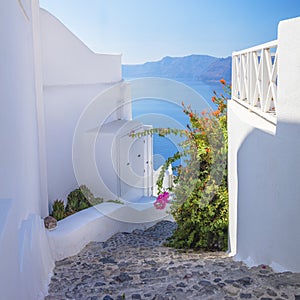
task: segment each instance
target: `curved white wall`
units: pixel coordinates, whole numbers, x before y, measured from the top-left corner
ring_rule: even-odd
[[[110,83],[122,80],[121,69],[121,55],[103,54],[97,54],[93,52],[80,40],[71,32],[57,19],[47,11],[40,9],[41,33],[42,52],[43,74],[44,85],[62,85],[81,84]]]
[[[43,199],[47,198],[41,186],[40,149],[39,144],[41,140],[39,122],[40,96],[39,92],[42,88],[39,76],[38,53],[39,36],[33,25],[38,21],[38,1],[21,1],[23,8],[17,1],[3,0],[0,4],[0,36],[1,40],[0,55],[0,96],[2,108],[0,112],[0,137],[1,141],[0,170],[0,210],[1,214],[0,229],[0,283],[1,299],[21,299],[30,300],[44,297],[41,293],[47,291],[48,273],[52,271],[53,263],[49,250],[42,218],[45,212]]]
[[[299,254],[300,244],[299,226],[300,200],[299,202],[300,188],[299,182],[300,174],[300,158],[299,154],[300,144],[300,70],[300,18],[280,22],[278,41],[278,89],[277,126],[269,123],[234,101],[230,101],[228,108],[229,160],[230,225],[229,229],[230,241],[230,251],[238,259],[244,260],[251,265],[268,264],[278,271],[287,270],[300,272],[300,258]]]

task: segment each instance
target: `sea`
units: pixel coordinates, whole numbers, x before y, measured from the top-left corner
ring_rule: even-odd
[[[132,111],[133,119],[141,121],[143,124],[152,125],[153,128],[170,128],[187,129],[187,125],[189,124],[189,118],[184,114],[181,102],[182,100],[186,106],[190,105],[193,111],[200,113],[204,110],[216,109],[215,105],[211,100],[214,90],[218,93],[222,93],[222,85],[218,82],[207,83],[192,79],[169,79],[181,85],[179,98],[180,99],[179,103],[175,103],[168,98],[168,95],[164,95],[162,99],[158,98],[140,98],[132,102]],[[153,165],[155,170],[164,163],[166,159],[181,149],[179,144],[183,140],[173,135],[164,137],[154,135],[153,144]],[[191,97],[191,92],[196,95],[196,101],[194,98],[191,104],[189,101]],[[135,79],[130,77],[129,81]]]

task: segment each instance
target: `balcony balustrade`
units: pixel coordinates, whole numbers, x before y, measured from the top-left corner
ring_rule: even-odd
[[[232,99],[269,121],[275,124],[276,120],[277,92],[277,63],[278,59],[277,44],[278,46],[277,40],[254,47],[233,53],[232,58]]]

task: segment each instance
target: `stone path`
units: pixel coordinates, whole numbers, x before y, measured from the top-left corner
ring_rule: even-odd
[[[263,300],[274,299],[293,299],[300,300],[300,273],[274,273],[268,266],[261,266],[250,268],[239,262],[235,262],[224,253],[196,253],[191,251],[185,252],[161,246],[165,240],[175,228],[175,223],[164,221],[144,231],[136,230],[131,233],[118,233],[105,242],[93,242],[87,245],[79,254],[57,262],[49,288],[49,294],[44,300],[81,299],[98,300],[130,300],[147,299],[151,300],[192,299],[259,299]]]

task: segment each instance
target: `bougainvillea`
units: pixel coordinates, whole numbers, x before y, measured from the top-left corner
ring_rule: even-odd
[[[163,209],[166,207],[167,203],[169,203],[169,193],[165,191],[166,192],[164,192],[158,196],[155,202],[154,203],[155,208],[162,210]]]
[[[218,95],[215,91],[211,101],[216,105],[216,110],[196,112],[189,106],[182,103],[183,111],[189,118],[189,123],[185,130],[166,128],[158,128],[146,131],[142,135],[155,133],[163,137],[170,134],[180,135],[183,139],[180,145],[182,150],[166,160],[157,182],[160,194],[154,204],[157,209],[165,209],[169,196],[163,189],[164,173],[171,164],[179,159],[184,162],[178,166],[174,167],[176,176],[173,181],[175,185],[168,190],[172,195],[171,212],[178,226],[168,243],[169,246],[180,248],[189,248],[209,250],[223,250],[227,249],[228,212],[227,169],[227,101],[231,91],[231,86],[227,84],[225,80],[221,78],[220,82],[223,86],[224,94]]]

